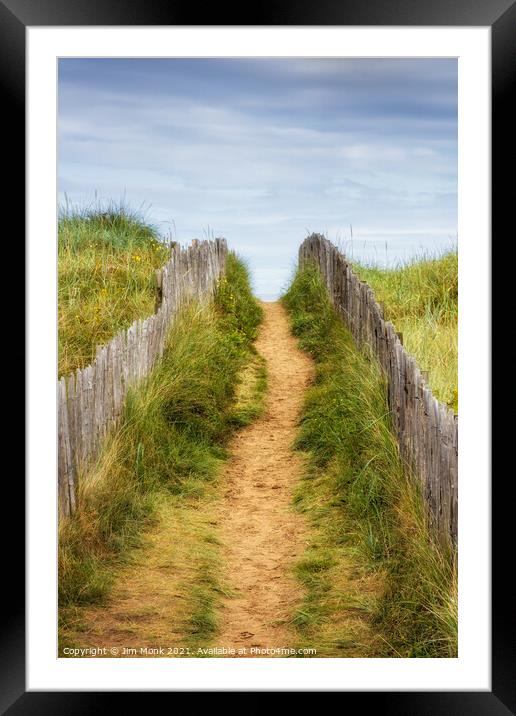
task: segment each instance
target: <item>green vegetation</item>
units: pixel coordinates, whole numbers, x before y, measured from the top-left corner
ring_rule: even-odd
[[[417,360],[422,370],[429,371],[429,382],[435,397],[448,404],[457,414],[458,410],[458,339],[457,335],[458,315],[458,253],[454,251],[437,258],[423,258],[391,270],[355,265],[355,269],[361,279],[366,281],[374,290],[377,298],[384,306],[386,319],[391,321],[403,335],[405,347]]]
[[[457,654],[456,575],[450,555],[430,537],[422,497],[402,469],[395,439],[390,428],[384,381],[377,364],[356,348],[349,332],[332,308],[316,267],[308,267],[297,273],[283,301],[291,317],[293,331],[302,346],[316,361],[316,379],[307,396],[297,444],[309,457],[309,466],[294,498],[298,509],[305,513],[313,526],[311,542],[296,571],[306,590],[306,597],[294,619],[304,644],[318,647],[318,656],[354,656],[451,657]]]
[[[58,318],[59,353],[58,372],[63,375],[89,364],[94,358],[97,345],[106,343],[119,331],[128,327],[135,319],[144,318],[153,313],[156,299],[156,285],[155,270],[165,263],[169,255],[169,248],[158,239],[157,231],[141,217],[123,206],[111,205],[104,207],[96,205],[90,209],[61,211],[58,228]]]
[[[260,398],[265,386],[264,369],[252,346],[262,312],[250,291],[247,270],[240,260],[230,253],[228,257],[226,278],[221,281],[213,305],[206,307],[192,305],[173,323],[162,360],[142,385],[129,393],[119,429],[108,439],[97,464],[79,480],[78,508],[72,517],[61,524],[59,546],[59,596],[62,635],[75,619],[78,606],[101,602],[109,595],[116,568],[131,558],[131,549],[139,544],[143,532],[150,527],[158,512],[170,516],[171,506],[188,505],[194,517],[209,487],[214,484],[222,460],[226,457],[225,444],[235,428],[254,418],[260,410]],[[215,628],[214,604],[221,589],[218,580],[219,571],[213,535],[196,526],[195,533],[181,532],[180,544],[185,542],[187,533],[198,542],[191,549],[198,565],[189,619],[191,636],[208,638]]]

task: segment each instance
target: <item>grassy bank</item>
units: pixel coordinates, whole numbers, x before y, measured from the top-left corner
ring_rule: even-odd
[[[306,597],[295,618],[304,644],[314,644],[320,656],[391,656],[414,657],[455,656],[457,647],[456,577],[448,555],[430,539],[421,495],[403,473],[395,440],[390,429],[384,382],[378,366],[357,350],[347,329],[334,312],[316,268],[309,267],[298,273],[283,300],[291,318],[293,332],[299,339],[301,347],[312,355],[316,363],[316,381],[308,392],[296,446],[309,454],[309,467],[295,497],[297,507],[306,514],[313,528],[310,544],[298,568],[298,576],[306,590]]]
[[[156,292],[155,270],[166,262],[170,250],[160,241],[156,230],[136,213],[121,206],[110,206],[62,212],[58,224],[58,320],[59,354],[58,371],[60,376],[89,364],[94,359],[96,346],[107,342],[119,331],[126,328],[135,320],[152,314],[155,308]]]
[[[384,306],[386,316],[403,335],[405,348],[415,356],[421,368],[429,373],[429,382],[434,395],[441,401],[447,403],[457,414],[458,406],[458,257],[457,252],[450,252],[438,258],[424,258],[391,270],[355,265],[355,269],[361,279],[366,281],[374,290],[377,298]]]
[[[190,550],[195,558],[187,560],[188,566],[197,565],[197,573],[192,583],[187,621],[191,636],[207,639],[215,628],[213,605],[219,592],[218,575],[220,571],[209,526],[194,524],[184,507],[188,505],[193,516],[216,479],[229,437],[236,428],[253,419],[259,413],[265,382],[264,367],[251,346],[261,319],[261,309],[251,295],[246,267],[232,254],[228,256],[226,277],[220,283],[213,306],[201,308],[191,305],[175,322],[169,334],[163,359],[144,383],[129,394],[119,429],[109,440],[96,465],[80,479],[76,514],[61,525],[59,544],[59,594],[62,642],[73,627],[78,606],[103,602],[110,593],[114,576],[127,559],[132,559],[143,532],[160,518],[168,524],[186,525],[184,531],[174,535],[185,554]]]

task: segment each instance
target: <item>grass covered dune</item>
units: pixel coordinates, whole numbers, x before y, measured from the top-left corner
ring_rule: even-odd
[[[164,264],[169,256],[169,247],[160,240],[157,230],[137,212],[115,204],[80,209],[70,208],[61,210],[58,225],[58,335],[59,345],[58,372],[60,377],[85,366],[94,360],[96,347],[107,342],[119,331],[129,327],[134,320],[144,318],[154,313],[156,297],[156,283],[155,270]]]
[[[405,347],[416,359],[422,370],[427,371],[429,384],[436,397],[458,413],[458,255],[456,250],[435,258],[423,257],[393,269],[383,269],[355,264],[354,269],[362,280],[366,281],[374,290],[377,300],[383,304],[386,317],[402,333]]]
[[[306,589],[306,597],[295,618],[303,643],[314,644],[321,656],[451,657],[457,655],[457,583],[454,563],[447,551],[434,540],[429,531],[422,497],[415,485],[404,472],[395,439],[390,427],[384,380],[378,364],[356,348],[351,335],[332,307],[316,266],[308,266],[298,272],[283,300],[291,318],[292,330],[299,339],[301,348],[310,353],[316,364],[316,383],[308,390],[296,446],[308,455],[308,468],[294,498],[297,506],[309,519],[313,529],[307,553],[298,566],[298,575]],[[343,582],[342,575],[352,573],[358,588],[353,594]],[[362,618],[354,621],[358,632],[354,633],[349,610]],[[360,625],[365,621],[371,626],[366,632]]]

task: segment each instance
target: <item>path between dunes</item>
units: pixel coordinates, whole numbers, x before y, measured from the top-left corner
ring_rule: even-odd
[[[302,588],[293,573],[293,566],[305,549],[309,533],[305,518],[292,508],[293,490],[303,471],[302,456],[292,450],[306,389],[312,378],[312,361],[298,349],[296,340],[290,333],[287,315],[280,303],[263,303],[264,318],[256,344],[257,350],[266,359],[268,384],[263,416],[234,435],[229,448],[230,456],[217,483],[206,487],[204,499],[196,503],[174,496],[163,500],[159,507],[157,525],[143,536],[143,544],[129,556],[128,563],[117,570],[116,583],[106,606],[94,605],[78,610],[77,618],[71,616],[65,643],[75,646],[107,646],[106,656],[148,656],[140,648],[161,646],[181,649],[174,652],[166,648],[156,656],[183,656],[182,647],[188,646],[193,591],[202,583],[208,544],[220,569],[220,578],[229,594],[216,606],[219,628],[207,642],[196,646],[235,648],[237,656],[256,657],[250,650],[253,646],[268,648],[294,647],[297,641],[291,622],[296,606],[303,600]],[[247,647],[245,655],[237,652],[243,647]]]
[[[267,362],[268,385],[263,416],[238,433],[232,442],[231,453],[222,482],[223,495],[218,507],[219,532],[223,543],[226,582],[237,594],[224,600],[219,633],[215,645],[222,647],[247,648],[247,656],[257,656],[249,652],[251,647],[273,648],[294,647],[295,637],[290,622],[296,605],[301,597],[299,583],[293,575],[293,566],[304,550],[307,527],[304,518],[292,509],[293,488],[299,479],[303,468],[301,455],[292,449],[306,389],[313,376],[312,361],[298,349],[296,339],[291,335],[287,316],[281,303],[263,303],[264,319],[256,344],[257,349]]]

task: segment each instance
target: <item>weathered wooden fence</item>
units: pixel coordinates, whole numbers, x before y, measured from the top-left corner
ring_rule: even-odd
[[[319,234],[312,234],[302,244],[299,250],[299,264],[310,261],[317,265],[327,286],[330,298],[335,308],[349,328],[358,346],[369,344],[387,376],[389,406],[402,457],[414,475],[420,479],[431,519],[439,532],[456,544],[457,534],[458,423],[457,416],[445,405],[438,401],[426,385],[416,361],[405,349],[393,325],[384,319],[382,307],[378,303],[370,286],[358,278],[345,258],[331,242]]]
[[[213,294],[218,279],[225,269],[227,246],[224,239],[212,241],[194,242],[184,249],[177,245],[171,250],[170,259],[158,273],[158,283],[161,294],[161,301],[155,313],[144,320],[137,320],[125,331],[120,332],[107,345],[97,347],[96,357],[92,364],[60,379],[58,385],[58,497],[60,514],[67,516],[74,511],[76,503],[76,482],[79,468],[96,455],[103,438],[120,417],[127,390],[148,374],[163,352],[167,331],[179,307],[187,300],[192,299],[204,302]]]

